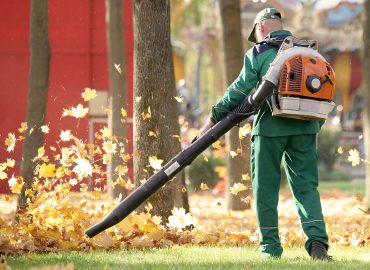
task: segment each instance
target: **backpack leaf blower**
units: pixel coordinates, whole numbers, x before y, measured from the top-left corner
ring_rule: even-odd
[[[201,137],[195,140],[185,149],[178,154],[156,173],[149,178],[146,182],[135,190],[115,207],[105,218],[85,231],[86,235],[91,238],[110,227],[114,226],[135,210],[136,208],[170,180],[180,171],[188,165],[200,154],[234,126],[257,112],[267,99],[271,96],[278,85],[281,72],[284,63],[289,59],[298,55],[305,55],[312,58],[315,57],[323,58],[317,52],[310,48],[298,47],[294,47],[279,53],[272,64],[263,81],[256,91],[246,96],[244,100],[235,108],[231,111],[220,121],[211,128]],[[325,74],[318,74],[314,73],[307,78],[301,78],[302,83],[312,84],[316,93],[320,93],[320,86],[317,80],[324,84]],[[329,103],[329,101],[324,102]]]

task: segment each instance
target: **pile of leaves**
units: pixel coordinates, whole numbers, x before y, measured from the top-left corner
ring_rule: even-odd
[[[129,190],[134,187],[127,174],[128,170],[127,163],[133,156],[125,151],[125,144],[117,139],[106,127],[95,134],[96,144],[87,144],[73,135],[70,130],[61,130],[60,139],[55,145],[41,147],[33,161],[37,163],[33,185],[25,190],[28,200],[28,207],[16,215],[17,197],[24,185],[22,177],[9,174],[16,162],[11,158],[0,164],[0,181],[7,181],[13,195],[0,195],[0,252],[10,254],[18,254],[30,252],[49,252],[78,250],[86,252],[99,249],[147,248],[189,244],[246,245],[259,243],[254,209],[237,212],[225,210],[224,198],[212,196],[206,185],[200,185],[201,192],[191,195],[191,213],[186,213],[184,209],[174,208],[167,222],[163,222],[161,217],[151,214],[152,205],[148,204],[145,211],[140,213],[134,212],[119,224],[90,239],[83,234],[85,230],[99,221],[116,206],[121,198],[114,200],[108,199],[105,188],[89,188],[87,179],[92,177],[96,182],[106,181],[106,173],[101,164],[105,165],[109,163],[113,155],[119,155],[122,160],[121,164],[115,168],[117,179],[112,185],[119,185]],[[328,227],[331,243],[335,245],[370,247],[370,216],[358,209],[360,201],[356,198],[340,196],[332,193],[323,200],[323,207]],[[291,199],[283,193],[280,205],[280,226],[283,245],[303,245],[304,239],[295,212],[295,208]],[[12,152],[19,141],[22,141],[26,133],[32,133],[34,128],[23,123],[17,132],[8,134],[5,143],[8,153]],[[63,117],[84,118],[89,111],[81,103],[75,107],[64,110]],[[156,171],[161,168],[163,160],[155,156],[150,156],[147,168]],[[240,182],[231,187],[230,192],[237,196],[239,192],[247,189],[248,183]],[[96,96],[95,90],[87,88],[82,95],[85,103]],[[349,160],[355,165],[361,161],[357,151],[351,149]],[[240,153],[226,144],[223,151],[234,157]],[[240,138],[245,137],[252,130],[248,124],[240,129]],[[150,108],[142,115],[143,119],[150,120],[151,112]],[[40,128],[46,135],[49,131],[49,127],[45,125]],[[219,141],[212,146],[216,149],[222,149]],[[122,109],[122,123],[128,113]],[[242,181],[250,181],[249,175],[243,175]],[[156,137],[155,132],[150,131],[148,137]],[[135,102],[141,102],[138,97]],[[240,198],[245,201],[250,198]]]

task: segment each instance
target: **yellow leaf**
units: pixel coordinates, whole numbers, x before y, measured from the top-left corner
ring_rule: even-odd
[[[83,192],[87,191],[88,187],[87,184],[83,183],[81,185],[80,191]]]
[[[102,135],[104,138],[108,138],[112,136],[112,134],[111,130],[106,127],[103,127],[103,129],[100,129],[100,131]]]
[[[344,152],[341,146],[340,146],[337,151],[338,151],[339,154],[343,154]]]
[[[349,152],[348,161],[352,162],[352,166],[356,166],[360,164],[360,159],[361,161],[359,154],[359,153],[356,149],[353,149],[349,150]]]
[[[249,174],[242,174],[242,180],[245,181],[250,181],[250,177]]]
[[[126,174],[128,172],[128,168],[127,166],[119,165],[115,168],[115,172],[116,170],[120,176],[121,174],[121,176]]]
[[[121,108],[121,114],[122,118],[125,118],[127,115],[127,111],[125,109]]]
[[[204,161],[208,162],[209,161],[207,156],[204,156]]]
[[[20,133],[24,133],[26,131],[27,127],[27,122],[22,122],[21,125],[22,126],[18,129]]]
[[[102,149],[104,150],[106,154],[113,154],[117,152],[116,150],[117,148],[117,144],[112,142],[113,141],[105,141],[103,144],[103,145]]]
[[[230,154],[232,158],[233,158],[238,155],[235,151],[230,151]]]
[[[179,96],[179,97],[176,96],[174,97],[178,103],[182,103],[184,101],[184,97]]]
[[[54,177],[55,175],[55,171],[56,169],[54,164],[48,164],[44,163],[39,167],[38,171],[39,177],[45,177],[43,178]]]
[[[149,131],[149,137],[153,137],[157,138],[157,134],[153,131]]]
[[[5,144],[7,147],[7,151],[10,152],[14,151],[15,146],[16,142],[16,139],[15,134],[11,133],[9,133],[7,138],[5,140]]]
[[[225,151],[229,152],[231,149],[231,145],[229,144],[228,143],[225,147]]]
[[[51,129],[47,126],[49,125],[43,125],[42,127],[41,125],[41,130],[44,134],[48,134],[50,130]]]
[[[141,115],[144,121],[145,120],[152,118],[151,117],[151,110],[149,105],[148,110],[148,112],[142,112]]]
[[[12,192],[13,193],[17,194],[21,193],[21,190],[24,183],[22,177],[19,177],[15,178],[13,174],[12,176],[8,181],[9,186]]]
[[[73,168],[73,172],[75,172],[78,176],[79,180],[80,180],[85,177],[90,176],[92,176],[92,172],[93,168],[89,161],[83,158],[80,157],[75,160],[75,161],[77,165]]]
[[[185,186],[183,186],[181,190],[183,194],[184,193],[187,191],[187,190]]]
[[[206,191],[204,190],[209,190],[209,188],[207,184],[205,183],[201,183],[200,188],[201,190]]]
[[[13,168],[15,164],[15,160],[11,159],[7,159],[6,166],[12,168]]]
[[[66,141],[70,141],[71,137],[71,131],[69,130],[64,131],[62,130],[60,135],[60,139],[63,141],[68,142]]]
[[[244,198],[241,198],[241,200],[243,203],[250,204],[250,200],[251,198],[252,197],[248,196]]]
[[[221,149],[221,143],[219,140],[217,141],[216,142],[212,144],[212,147],[216,149]]]
[[[77,107],[73,107],[69,110],[67,109],[63,109],[64,111],[62,115],[63,117],[67,116],[71,116],[77,118],[83,118],[87,115],[89,110],[88,108],[84,108],[81,104],[78,104]]]
[[[149,202],[147,202],[147,205],[145,207],[146,211],[149,212],[153,209],[153,208],[152,204]]]
[[[124,161],[125,162],[129,161],[131,157],[130,158],[130,154],[122,154],[120,155]]]
[[[120,75],[122,74],[121,64],[118,64],[114,63],[114,66]]]
[[[78,184],[78,182],[76,178],[72,178],[69,180],[69,184],[72,186],[74,186]]]
[[[95,89],[85,88],[84,92],[81,95],[84,100],[84,101],[88,101],[95,98],[97,96],[96,91]]]
[[[240,183],[233,183],[235,184],[231,187],[230,188],[230,193],[231,193],[235,195],[237,195],[237,193],[247,190],[247,187],[244,185]]]
[[[138,102],[142,99],[141,95],[140,97],[136,96],[135,99],[136,102]]]
[[[162,165],[163,160],[159,159],[155,156],[150,156],[149,159],[149,163],[151,167],[155,170],[160,170],[162,166],[161,163]]]
[[[7,178],[8,177],[6,173],[3,171],[6,169],[6,165],[4,164],[0,164],[0,180],[3,180]]]
[[[252,129],[251,125],[248,123],[247,122],[244,126],[239,128],[239,139],[243,139],[245,137],[249,134],[251,133]]]
[[[181,208],[176,208],[176,207],[172,210],[172,214],[168,219],[168,225],[173,228],[180,229],[184,228],[194,223],[194,217],[189,213],[185,213],[185,209]]]

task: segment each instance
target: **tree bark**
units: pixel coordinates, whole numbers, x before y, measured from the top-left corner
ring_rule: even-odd
[[[172,53],[170,29],[170,0],[147,1],[139,0],[134,0],[134,94],[136,98],[134,109],[134,174],[137,187],[153,174],[153,169],[149,166],[149,157],[154,156],[163,161],[162,166],[166,163],[176,154],[180,151],[180,142],[171,136],[179,133],[177,104],[174,98],[176,94]],[[181,196],[181,174],[177,174],[176,178],[151,197],[149,201],[153,206],[152,214],[161,215],[166,221],[174,206],[175,192]],[[149,131],[154,132],[157,136],[149,136]]]
[[[224,61],[224,70],[227,85],[230,85],[238,75],[243,65],[243,52],[241,28],[240,9],[240,0],[220,0],[219,5],[221,18],[222,38],[222,45]],[[233,186],[236,183],[241,182],[242,176],[250,171],[250,158],[248,146],[249,138],[244,138],[243,141],[239,142],[238,128],[234,127],[228,134],[228,141],[231,146],[231,150],[236,151],[239,147],[242,153],[233,158],[229,155],[227,160],[228,174],[228,182],[226,186],[225,194],[227,202],[228,209],[233,210],[241,210],[250,208],[249,203],[241,202],[241,197],[245,198],[251,193],[249,189],[246,191],[240,193],[236,196],[229,193],[229,187]],[[249,187],[249,183],[242,182],[245,184]]]
[[[110,98],[111,111],[112,112],[109,118],[109,127],[113,135],[117,140],[118,145],[126,145],[127,131],[126,125],[122,121],[121,109],[127,109],[127,78],[125,48],[123,24],[123,9],[122,0],[106,0],[106,21],[107,33],[108,55]],[[113,186],[113,183],[116,182],[119,176],[115,170],[117,166],[123,163],[123,162],[119,152],[112,156],[112,160],[108,165],[108,187],[110,196],[116,198],[122,193],[122,198],[126,197],[128,193],[127,189],[118,184]],[[121,73],[116,69],[115,65],[120,65]]]
[[[364,32],[364,49],[363,47],[364,55],[364,64],[363,68],[364,76],[364,107],[363,118],[364,138],[365,154],[365,158],[368,162],[370,159],[370,1],[365,1],[365,9]],[[370,211],[370,164],[365,164],[366,180],[365,207]]]
[[[24,190],[31,187],[33,180],[35,167],[36,165],[33,161],[34,157],[37,156],[38,149],[44,145],[44,137],[40,127],[45,123],[49,76],[50,53],[50,49],[48,31],[48,0],[31,0],[30,42],[30,66],[29,85],[27,109],[27,126],[28,126],[23,144],[23,149],[21,167],[21,175],[25,182],[18,200],[18,210],[27,206],[27,197]]]

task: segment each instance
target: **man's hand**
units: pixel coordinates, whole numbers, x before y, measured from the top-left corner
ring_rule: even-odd
[[[208,120],[206,124],[202,127],[199,129],[197,137],[198,138],[202,137],[207,131],[207,130],[211,128],[214,124],[211,120]]]

